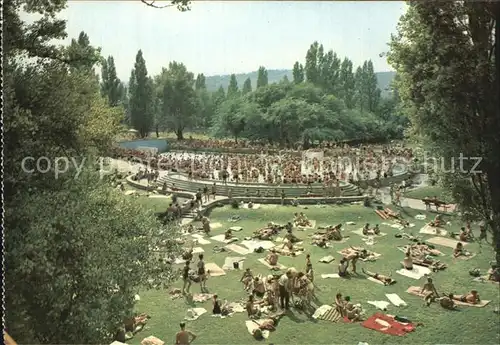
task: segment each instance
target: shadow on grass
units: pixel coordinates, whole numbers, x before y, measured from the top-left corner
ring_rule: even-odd
[[[292,310],[287,310],[286,315],[292,321],[296,323],[305,323],[306,321],[299,318],[298,318]]]

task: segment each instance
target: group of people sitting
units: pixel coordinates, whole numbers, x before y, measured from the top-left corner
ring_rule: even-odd
[[[312,235],[312,244],[322,248],[328,247],[329,241],[342,241],[344,237],[341,232],[342,224],[339,224],[335,226],[328,226],[320,231],[316,232]]]
[[[370,224],[368,223],[366,223],[362,230],[363,235],[367,236],[370,235],[379,235],[381,232],[378,224],[376,224],[374,228],[370,228]]]
[[[299,212],[301,213],[294,213],[293,225],[303,227],[308,227],[312,226],[312,223],[311,222],[303,212]]]
[[[434,258],[443,254],[440,251],[435,249],[434,247],[421,242],[416,243],[404,247],[405,251],[405,255],[404,259],[402,263],[404,268],[408,270],[413,270],[413,266],[414,264],[430,268],[433,271],[443,270],[443,269],[447,268],[447,265],[439,260]]]
[[[336,309],[342,317],[346,317],[352,322],[360,321],[362,317],[363,311],[361,305],[352,303],[350,296],[343,297],[341,293],[337,293],[335,297],[335,307]]]
[[[420,293],[423,297],[426,304],[428,306],[435,301],[439,301],[440,305],[444,308],[448,309],[452,309],[456,308],[456,301],[469,304],[477,304],[481,302],[480,297],[477,290],[471,290],[470,292],[463,294],[455,294],[451,293],[445,294],[440,295],[437,290],[433,282],[432,278],[427,278],[427,280],[423,287],[421,288]]]

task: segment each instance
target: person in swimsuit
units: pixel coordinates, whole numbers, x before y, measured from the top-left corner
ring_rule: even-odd
[[[183,321],[180,325],[181,330],[176,334],[176,338],[175,345],[190,345],[197,337],[195,334],[185,329],[185,324]]]
[[[191,280],[189,276],[190,266],[190,261],[186,261],[185,265],[183,268],[182,273],[183,285],[182,292],[184,293],[188,293],[189,295],[189,290],[191,286]]]
[[[419,293],[424,295],[424,301],[428,307],[430,305],[439,295],[435,286],[433,283],[432,278],[428,278],[426,283],[424,285],[420,291],[421,292]]]
[[[337,293],[335,299],[335,305],[336,309],[340,314],[343,318],[346,315],[345,304],[342,298],[342,294],[341,293]]]
[[[377,273],[373,273],[369,271],[365,271],[363,267],[362,272],[369,276],[380,281],[381,282],[385,285],[390,285],[395,283],[395,281],[391,278],[388,276],[382,275]]]
[[[197,266],[197,272],[200,279],[200,282],[201,290],[203,293],[206,289],[206,273],[204,260],[204,256],[203,254],[199,254],[199,260]]]
[[[338,273],[340,277],[347,277],[349,274],[347,268],[348,270],[348,262],[346,259],[342,258],[339,263],[338,268]]]
[[[251,268],[247,268],[244,272],[242,277],[240,280],[244,285],[245,292],[246,291],[251,291],[251,287],[253,279],[253,274],[250,269]]]
[[[411,253],[411,249],[408,249],[405,255],[405,257],[403,261],[403,265],[405,269],[409,270],[413,270],[413,262]]]
[[[461,295],[453,295],[453,299],[464,303],[473,304],[478,304],[480,301],[479,295],[477,291],[478,290],[471,290],[469,293]]]
[[[370,224],[368,223],[366,223],[365,226],[364,226],[362,231],[363,235],[369,235],[370,233],[370,227],[369,229]]]
[[[453,294],[449,294],[448,296],[444,296],[440,298],[439,299],[440,304],[443,308],[447,309],[452,310],[456,308],[456,305],[453,298]]]
[[[314,281],[314,277],[313,268],[311,261],[310,254],[307,254],[306,257],[306,268],[305,270],[307,278],[312,282]]]
[[[218,299],[218,295],[215,294],[213,297],[213,314],[215,315],[219,315],[222,313],[221,304],[220,306],[220,301]]]
[[[463,249],[463,244],[460,242],[458,242],[453,252],[453,256],[456,258],[460,256],[465,255],[464,248]]]

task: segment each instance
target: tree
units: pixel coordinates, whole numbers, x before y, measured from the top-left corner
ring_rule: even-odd
[[[230,98],[237,97],[239,94],[238,84],[236,78],[235,74],[231,74],[228,88],[227,93],[227,97]]]
[[[129,85],[129,90],[130,98],[129,102],[132,127],[137,130],[141,138],[146,138],[153,126],[154,120],[152,96],[153,86],[147,72],[146,63],[143,56],[142,50],[139,50],[136,56],[136,60]]]
[[[304,82],[305,77],[304,76],[304,68],[302,64],[301,65],[298,61],[294,63],[293,70],[293,82],[298,84]]]
[[[288,83],[290,82],[287,75],[284,75],[281,81],[280,82],[284,83]]]
[[[239,136],[245,129],[246,120],[253,112],[258,111],[256,105],[248,102],[242,97],[229,98],[229,99],[223,103],[218,113],[217,118],[216,127],[219,131],[228,133],[232,135],[237,143]]]
[[[247,78],[244,83],[243,85],[242,92],[243,95],[247,94],[251,92],[252,92],[252,88],[251,79],[249,78]]]
[[[184,140],[184,130],[195,123],[195,117],[197,113],[198,99],[195,90],[193,89],[194,79],[193,73],[189,72],[184,64],[175,61],[170,63],[168,70],[165,70],[165,79],[163,79],[162,104],[162,113],[167,125],[176,135],[178,140]]]
[[[225,91],[222,85],[221,85],[216,92],[213,93],[212,96],[214,110],[216,113],[221,104],[225,101],[226,97]]]
[[[113,107],[118,106],[120,102],[123,98],[123,85],[120,80],[117,76],[113,57],[109,56],[107,59],[102,61],[101,72],[101,95],[107,99],[109,105]]]
[[[345,57],[342,62],[339,75],[340,81],[340,90],[339,95],[344,101],[346,106],[351,110],[355,105],[355,80],[354,75],[352,70],[353,66],[352,61]]]
[[[6,274],[7,304],[10,308],[7,312],[10,333],[20,342],[59,343],[101,343],[112,338],[125,319],[133,315],[134,297],[144,283],[154,287],[162,287],[164,283],[175,279],[175,271],[164,261],[158,261],[158,255],[151,255],[151,248],[160,248],[164,251],[178,253],[179,249],[173,240],[160,243],[163,233],[177,230],[164,228],[152,215],[151,211],[138,207],[100,180],[98,174],[87,169],[77,179],[69,178],[64,182],[60,191],[35,192],[19,195],[11,202],[22,209],[6,208],[6,226],[13,230],[6,235],[6,262],[10,265]],[[56,323],[58,327],[47,327]]]
[[[306,60],[304,69],[305,73],[306,80],[314,85],[318,85],[320,81],[320,63],[323,58],[323,46],[318,43],[316,40],[310,47],[306,55]]]
[[[268,73],[265,67],[261,66],[260,66],[257,73],[257,79],[256,88],[258,88],[269,85],[268,84]]]
[[[206,90],[206,79],[204,75],[205,74],[198,74],[196,78],[195,85],[195,90],[198,91],[203,89]]]
[[[176,7],[180,12],[190,11],[190,7],[191,1],[189,0],[171,0],[168,2],[170,3],[158,5],[156,0],[142,0],[140,1],[150,7],[161,9],[163,8]]]
[[[499,24],[500,10],[499,4],[465,1],[461,2],[437,3],[411,2],[407,13],[401,18],[396,35],[391,39],[389,61],[397,72],[398,78],[396,85],[401,102],[401,108],[409,117],[418,140],[435,156],[446,162],[447,171],[440,171],[442,183],[454,196],[466,217],[484,220],[493,234],[493,245],[496,251],[496,263],[500,264],[500,163],[498,156],[500,138],[499,71],[499,46],[496,38],[500,32]],[[461,159],[457,157],[481,157],[480,166],[475,166],[476,160],[471,158]]]

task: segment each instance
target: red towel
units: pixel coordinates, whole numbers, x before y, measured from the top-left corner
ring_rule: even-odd
[[[371,329],[387,334],[397,336],[404,336],[405,334],[414,330],[415,326],[411,323],[407,324],[403,324],[397,321],[393,318],[381,313],[376,313],[362,323],[362,326]],[[376,318],[386,322],[391,326],[386,327],[376,322]]]

